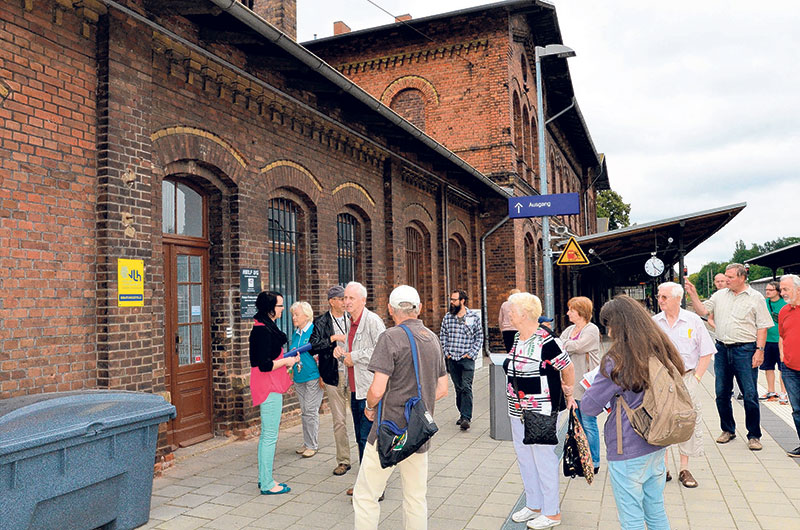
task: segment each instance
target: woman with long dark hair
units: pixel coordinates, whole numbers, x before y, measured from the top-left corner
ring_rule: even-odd
[[[283,311],[283,297],[279,292],[266,291],[259,294],[256,301],[257,312],[249,339],[249,350],[251,369],[251,393],[254,406],[260,406],[261,432],[258,449],[259,485],[262,494],[269,495],[288,493],[291,489],[288,485],[275,482],[272,475],[275,449],[277,441],[282,410],[283,394],[289,387],[291,383],[287,370],[297,362],[298,357],[283,358],[283,345],[288,341],[285,333],[280,330],[275,323]]]
[[[604,305],[600,312],[600,321],[607,327],[612,343],[600,364],[600,370],[591,387],[584,393],[580,408],[583,414],[597,416],[610,401],[611,409],[604,430],[609,472],[622,530],[643,529],[646,523],[649,530],[668,530],[670,526],[664,507],[663,492],[666,480],[664,457],[666,448],[648,444],[633,428],[624,410],[621,414],[621,450],[619,449],[616,425],[617,417],[616,401],[621,395],[632,409],[642,404],[645,390],[650,386],[649,361],[653,355],[670,371],[678,370],[682,375],[685,371],[683,360],[669,338],[657,325],[642,305],[628,295],[619,295]]]

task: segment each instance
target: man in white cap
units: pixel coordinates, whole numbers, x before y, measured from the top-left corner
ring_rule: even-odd
[[[393,290],[389,298],[388,311],[396,325],[388,329],[378,338],[368,367],[375,375],[368,391],[365,414],[370,421],[375,420],[378,403],[383,401],[381,421],[391,420],[401,427],[405,426],[404,408],[407,400],[418,393],[410,340],[400,324],[407,326],[416,342],[422,399],[428,411],[433,415],[435,401],[447,395],[448,378],[438,337],[424,325],[418,317],[421,307],[419,294],[413,287],[402,285]],[[380,518],[380,508],[378,501],[395,466],[382,469],[376,446],[378,422],[374,422],[369,435],[354,490],[355,527],[359,529],[377,529]],[[402,477],[405,528],[427,529],[427,485],[428,463],[426,443],[415,453],[397,465]]]

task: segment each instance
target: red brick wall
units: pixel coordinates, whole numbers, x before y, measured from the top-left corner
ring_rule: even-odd
[[[0,3],[0,84],[9,90],[5,97],[0,97],[0,212],[0,356],[0,398],[43,392],[73,390],[96,386],[95,200],[97,196],[95,150],[96,146],[95,93],[97,82],[93,40],[81,37],[82,21],[71,12],[54,8],[23,11],[21,2]]]

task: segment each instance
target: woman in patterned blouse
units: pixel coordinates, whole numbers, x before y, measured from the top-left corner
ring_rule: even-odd
[[[523,445],[524,429],[521,420],[523,408],[547,415],[554,410],[558,411],[577,406],[572,396],[575,373],[569,354],[562,350],[559,340],[539,327],[538,319],[542,311],[541,303],[538,297],[529,293],[520,293],[510,296],[512,324],[519,330],[513,346],[504,363],[504,369],[507,375],[507,394],[513,441],[526,495],[526,505],[511,516],[515,522],[527,522],[527,528],[542,529],[558,526],[561,522],[559,503],[559,460],[552,445]]]

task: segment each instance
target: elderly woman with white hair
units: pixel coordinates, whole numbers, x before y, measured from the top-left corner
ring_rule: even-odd
[[[553,445],[524,445],[524,427],[521,420],[523,409],[546,415],[577,406],[572,396],[575,373],[569,354],[562,350],[558,339],[539,327],[538,319],[541,315],[542,307],[539,298],[529,293],[524,292],[509,296],[511,322],[518,331],[511,349],[504,363],[507,380],[508,411],[511,420],[512,438],[526,494],[526,505],[511,516],[514,522],[527,522],[527,527],[533,529],[545,529],[561,524],[561,515],[559,505],[559,459],[555,453]]]
[[[293,368],[293,379],[301,410],[301,414],[304,444],[295,451],[306,459],[312,457],[318,452],[319,411],[324,393],[323,386],[320,382],[320,374],[317,363],[310,352],[300,353],[300,360]],[[292,336],[290,349],[295,349],[308,343],[313,331],[313,310],[308,302],[298,301],[290,306],[290,311],[295,331]]]

